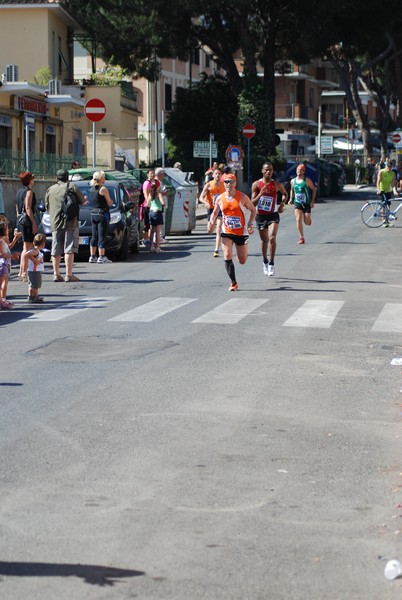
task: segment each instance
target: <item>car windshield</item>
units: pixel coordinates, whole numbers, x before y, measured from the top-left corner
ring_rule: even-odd
[[[88,202],[85,206],[87,208],[93,208],[93,203],[94,191],[89,184],[87,185],[81,185],[77,186],[80,190],[83,195]],[[113,203],[111,210],[115,209],[118,206],[117,189],[118,188],[106,186],[108,190]]]

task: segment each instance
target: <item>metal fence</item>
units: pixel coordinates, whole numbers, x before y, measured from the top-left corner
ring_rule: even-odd
[[[57,156],[53,154],[40,154],[30,153],[28,157],[28,165],[25,153],[8,150],[4,149],[0,149],[0,174],[4,177],[17,177],[23,171],[28,170],[33,173],[38,177],[48,178],[49,177],[54,178],[58,169],[69,169],[75,157],[67,156]],[[87,167],[86,160],[80,157],[79,160],[82,167]]]

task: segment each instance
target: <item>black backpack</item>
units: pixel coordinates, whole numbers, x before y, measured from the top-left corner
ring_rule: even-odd
[[[72,219],[78,218],[79,214],[79,205],[74,194],[72,190],[67,187],[65,195],[62,202],[62,211],[65,216],[67,221],[74,220]]]

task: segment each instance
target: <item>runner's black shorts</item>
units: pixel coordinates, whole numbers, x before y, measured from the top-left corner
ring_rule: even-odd
[[[247,245],[249,236],[247,235],[236,235],[232,234],[222,233],[220,238],[227,238],[233,241],[235,244],[240,246]]]
[[[303,213],[311,213],[311,205],[309,204],[303,204],[295,202],[294,203],[294,208],[297,209],[298,209],[303,211]]]
[[[258,230],[262,230],[267,228],[273,223],[279,223],[280,221],[280,217],[278,212],[273,212],[271,213],[261,214],[257,214],[256,217],[256,226]]]

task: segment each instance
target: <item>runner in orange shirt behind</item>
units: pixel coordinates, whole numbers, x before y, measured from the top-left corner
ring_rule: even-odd
[[[223,193],[226,188],[221,180],[222,172],[218,167],[213,172],[213,179],[205,184],[202,192],[200,196],[200,200],[207,208],[207,216],[209,220],[215,206],[215,202],[219,195]],[[222,215],[220,213],[217,218],[216,237],[215,244],[214,257],[219,257],[219,251],[221,236]]]

